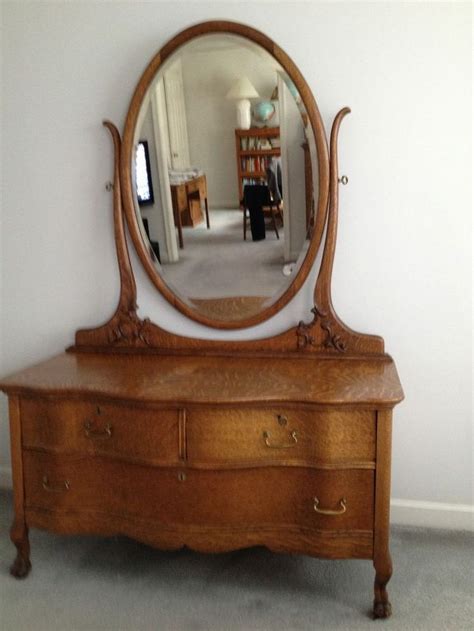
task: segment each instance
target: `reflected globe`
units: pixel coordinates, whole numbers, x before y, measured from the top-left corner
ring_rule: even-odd
[[[264,123],[268,122],[274,117],[276,110],[274,103],[270,101],[262,101],[256,104],[255,103],[253,110],[254,118],[257,122]]]

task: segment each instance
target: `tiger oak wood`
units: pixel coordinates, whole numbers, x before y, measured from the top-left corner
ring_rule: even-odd
[[[289,58],[263,34],[234,23],[214,22],[189,28],[165,45],[148,67],[138,85],[126,121],[123,147],[118,129],[107,121],[114,145],[113,218],[120,283],[119,305],[110,319],[101,326],[77,331],[74,344],[62,354],[2,380],[0,386],[9,396],[10,431],[15,514],[10,537],[18,551],[10,573],[21,579],[31,570],[28,530],[33,527],[64,534],[125,535],[164,549],[190,548],[208,553],[261,545],[278,552],[294,552],[332,559],[354,558],[371,559],[375,569],[373,617],[386,618],[392,613],[386,586],[392,574],[389,540],[390,477],[392,410],[404,397],[393,359],[385,353],[382,337],[353,331],[338,318],[331,300],[331,282],[337,235],[339,182],[337,147],[339,128],[349,109],[340,110],[331,129],[329,162],[323,127],[309,88]],[[285,296],[240,323],[254,324],[279,311],[302,283],[324,238],[324,250],[314,290],[314,307],[301,315],[301,320],[275,336],[244,341],[204,340],[171,333],[137,314],[136,286],[125,234],[125,216],[135,246],[146,270],[150,272],[132,206],[130,170],[134,123],[145,91],[159,66],[189,38],[212,32],[227,32],[247,37],[267,49],[286,69],[302,95],[319,150],[319,208],[307,258]],[[202,322],[229,329],[231,325],[196,315],[196,307],[183,306],[159,276],[151,274],[154,283],[177,308]],[[232,297],[232,304],[238,309],[239,297]]]
[[[23,445],[25,449],[40,449],[60,453],[85,453],[95,456],[108,456],[153,464],[158,466],[179,464],[182,459],[180,455],[179,442],[180,431],[179,427],[180,411],[176,409],[160,409],[138,408],[134,406],[115,405],[102,402],[91,402],[62,399],[33,399],[25,398],[20,400],[23,422]]]
[[[197,408],[187,414],[187,434],[189,441],[187,452],[188,462],[194,466],[228,467],[282,465],[340,469],[375,468],[375,433],[374,412],[370,410],[327,410],[279,407],[271,408],[234,408],[221,410]]]
[[[136,516],[169,525],[185,523],[201,526],[233,525],[244,531],[247,526],[285,524],[325,530],[364,531],[373,530],[373,506],[374,472],[369,470],[340,470],[328,471],[294,467],[288,469],[281,467],[250,468],[238,470],[195,470],[191,468],[153,467],[136,464],[127,466],[110,458],[96,457],[92,467],[89,455],[54,454],[25,449],[23,453],[26,496],[26,508],[39,508],[55,511],[82,510],[108,514],[112,518],[116,514],[132,518]],[[340,500],[346,498],[348,510],[342,515],[331,516],[315,513],[313,498],[317,496],[323,509],[338,509]],[[43,482],[47,477],[46,490]]]
[[[27,521],[32,527],[45,529],[60,534],[99,534],[104,536],[125,535],[162,549],[175,550],[185,546],[200,552],[211,553],[222,552],[255,546],[264,546],[276,552],[294,553],[304,549],[305,553],[318,557],[334,559],[350,558],[371,559],[373,555],[373,531],[361,531],[354,533],[339,530],[335,531],[322,530],[288,525],[248,527],[244,529],[228,526],[200,526],[184,524],[170,526],[160,525],[158,529],[153,521],[136,517],[130,519],[122,514],[113,517],[99,513],[71,512],[63,513],[36,508],[27,508],[25,512]]]
[[[128,354],[64,353],[3,380],[0,385],[5,390],[16,394],[70,395],[74,397],[104,397],[118,401],[177,403],[240,404],[281,402],[312,403],[321,405],[380,406],[392,407],[401,401],[403,394],[394,362],[387,356],[376,358],[306,358],[233,357],[231,362],[228,356],[164,356]]]

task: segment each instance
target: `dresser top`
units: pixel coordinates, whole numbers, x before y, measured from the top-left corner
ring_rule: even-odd
[[[272,402],[316,403],[321,405],[370,404],[392,407],[404,398],[394,362],[389,356],[374,358],[323,358],[180,356],[73,353],[64,353],[49,360],[17,373],[1,381],[0,388],[10,394],[107,397],[115,400],[169,403],[202,403],[206,404]]]

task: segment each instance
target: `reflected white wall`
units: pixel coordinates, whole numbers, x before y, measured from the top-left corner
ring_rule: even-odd
[[[192,165],[204,170],[207,178],[209,203],[211,208],[239,208],[239,202],[235,140],[234,132],[236,125],[236,101],[226,100],[226,94],[232,85],[242,76],[247,76],[259,94],[260,99],[269,99],[276,85],[276,71],[265,59],[257,56],[254,51],[243,48],[231,48],[217,51],[203,52],[195,52],[183,55],[182,62],[186,102],[190,151]]]

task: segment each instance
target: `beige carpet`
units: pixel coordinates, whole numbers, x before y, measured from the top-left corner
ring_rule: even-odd
[[[184,296],[196,298],[208,298],[230,296],[274,296],[289,280],[282,273],[284,262],[283,254],[284,229],[279,227],[280,239],[278,240],[270,223],[267,224],[266,240],[253,242],[248,225],[247,240],[243,241],[243,219],[241,210],[210,210],[211,229],[207,231],[205,221],[194,228],[188,227],[183,229],[184,249],[180,250],[180,262],[163,265],[163,275],[167,283],[175,288]]]
[[[389,587],[394,614],[390,620],[371,621],[370,613],[374,572],[370,561],[328,561],[295,555],[275,554],[260,548],[215,555],[204,555],[189,551],[161,552],[124,538],[74,537],[59,536],[35,530],[31,534],[33,571],[27,579],[18,581],[9,576],[8,567],[14,557],[14,549],[7,536],[12,514],[10,493],[0,491],[0,631],[313,631],[317,630],[366,631],[374,629],[388,631],[466,631],[471,629],[474,616],[473,535],[429,530],[394,529],[391,545],[395,571]]]

